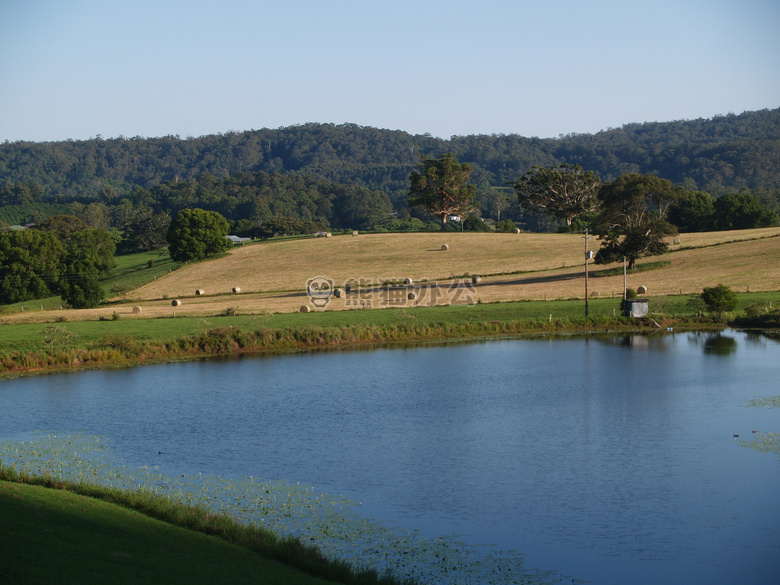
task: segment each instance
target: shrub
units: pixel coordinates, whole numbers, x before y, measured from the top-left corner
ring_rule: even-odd
[[[500,221],[496,223],[495,230],[498,232],[508,233],[512,233],[516,229],[516,225],[514,223],[511,219],[506,219]]]
[[[780,328],[780,310],[776,309],[770,311],[768,308],[764,307],[762,311],[746,311],[746,315],[736,318],[731,324],[741,327],[766,328]]]
[[[722,284],[719,284],[715,287],[705,287],[700,296],[708,312],[715,315],[719,320],[723,312],[733,311],[736,307],[738,303],[738,297],[730,288]]]
[[[143,345],[130,335],[124,334],[104,336],[99,343],[99,347],[117,350],[126,356],[131,357],[137,356],[140,352]]]
[[[493,230],[480,218],[472,216],[466,218],[463,224],[464,230],[469,231],[486,232],[490,232]]]

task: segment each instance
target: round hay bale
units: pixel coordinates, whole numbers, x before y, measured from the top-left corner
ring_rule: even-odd
[[[171,303],[172,306],[175,307],[181,306],[181,301],[177,299],[175,301],[174,299]]]
[[[515,228],[513,231],[514,234],[519,234],[521,233],[521,229],[519,228]]]
[[[680,245],[681,242],[679,237],[675,237],[673,240],[673,244],[676,245]]]
[[[642,295],[647,294],[647,287],[643,285],[637,287],[637,294],[638,294]]]
[[[472,283],[475,284],[479,283],[481,281],[481,277],[476,275],[472,277]]]
[[[197,289],[195,293],[197,297],[205,294],[205,291],[202,289]]]
[[[330,232],[326,232],[325,236],[326,238],[330,238],[332,237],[332,233]]]
[[[353,236],[358,236],[359,234],[360,233],[356,230],[353,230],[352,233]]]
[[[337,298],[341,298],[343,297],[345,293],[340,289],[336,289],[334,292],[334,296]]]
[[[448,250],[449,248],[448,243],[447,245],[446,243],[442,245],[441,250],[444,251]]]
[[[240,293],[241,290],[240,287],[234,287],[233,286],[232,291],[234,294]]]
[[[311,312],[311,308],[307,305],[302,305],[300,308],[300,312],[305,313]]]
[[[404,284],[408,286],[413,284],[413,279],[409,278],[405,278],[403,282]]]
[[[132,313],[135,314],[139,314],[142,312],[142,308],[139,306],[134,306],[132,310]]]
[[[591,297],[596,298],[600,296],[600,293],[597,291],[592,291],[590,295]]]
[[[415,300],[417,297],[416,293],[412,292],[409,292],[407,296],[407,299],[410,300]]]

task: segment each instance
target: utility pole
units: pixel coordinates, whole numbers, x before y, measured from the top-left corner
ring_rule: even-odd
[[[586,319],[589,315],[589,306],[588,275],[588,264],[589,260],[593,257],[593,252],[589,250],[589,246],[588,241],[590,238],[588,234],[588,228],[586,228],[584,237],[585,243],[585,313]]]

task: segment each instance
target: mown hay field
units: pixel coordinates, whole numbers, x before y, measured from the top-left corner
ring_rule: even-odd
[[[293,312],[308,304],[307,280],[319,276],[328,278],[339,288],[353,280],[365,285],[362,294],[328,299],[327,310],[427,304],[580,298],[585,296],[584,237],[580,234],[445,233],[367,234],[258,243],[235,248],[227,257],[187,265],[98,309],[65,312],[68,319],[95,319],[116,313],[125,318],[143,318],[176,315],[215,315],[231,310],[241,313]],[[738,291],[780,291],[780,228],[681,235],[669,254],[640,260],[638,264],[665,261],[669,265],[628,276],[628,287],[646,286],[648,296],[700,292],[705,287],[723,283]],[[589,263],[589,295],[622,296],[623,274],[598,278],[599,271],[623,265],[602,266]],[[406,288],[418,298],[370,289],[384,280],[402,281],[408,278],[419,288]],[[11,316],[12,320],[53,320],[52,310]],[[588,241],[589,249],[598,249],[598,239]],[[480,276],[480,282],[472,285],[471,276]],[[181,300],[181,306],[172,306],[172,300]],[[438,283],[438,289],[429,288],[432,283]],[[140,313],[133,313],[133,307],[140,307]]]

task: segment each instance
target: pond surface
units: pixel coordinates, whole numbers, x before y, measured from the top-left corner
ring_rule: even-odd
[[[428,347],[290,355],[161,365],[0,381],[0,439],[16,439],[33,430],[106,436],[127,465],[158,466],[160,473],[284,479],[359,501],[362,514],[428,535],[455,534],[470,543],[520,551],[526,555],[526,565],[599,584],[776,584],[780,578],[780,469],[779,457],[743,447],[756,432],[780,432],[780,409],[746,407],[750,400],[780,394],[780,343],[766,337],[730,331],[719,333],[682,333],[616,337],[507,340]]]

